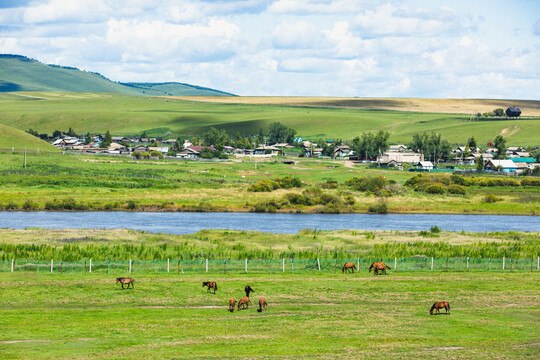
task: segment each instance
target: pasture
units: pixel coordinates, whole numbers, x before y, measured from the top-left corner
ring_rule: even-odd
[[[244,103],[236,97],[229,98],[232,103],[205,102],[203,97],[184,99],[156,97],[144,97],[99,93],[19,92],[0,94],[2,108],[0,123],[24,130],[32,129],[50,134],[55,130],[67,131],[70,126],[78,133],[104,133],[109,129],[113,135],[140,135],[144,130],[148,136],[183,137],[200,136],[211,127],[223,128],[234,136],[238,132],[242,135],[257,135],[260,129],[267,132],[271,123],[278,121],[297,130],[298,136],[315,141],[321,138],[350,140],[364,132],[383,130],[390,132],[390,142],[396,144],[410,142],[414,134],[425,132],[439,132],[452,143],[464,144],[472,134],[480,144],[485,144],[501,133],[505,136],[508,145],[534,146],[538,144],[534,133],[540,133],[540,120],[536,117],[517,119],[494,119],[469,121],[471,113],[464,114],[441,101],[441,109],[450,113],[442,113],[436,100],[427,107],[420,107],[403,105],[397,100],[388,99],[387,103],[397,103],[396,108],[390,107],[386,111],[384,100],[366,108],[347,107],[347,100],[336,102],[322,98],[315,102],[299,103],[294,99],[285,98],[279,101],[274,98],[267,99],[261,104]],[[485,106],[492,110],[497,107],[505,107],[508,101],[485,100]],[[525,104],[534,116],[538,114],[538,102],[530,101]],[[480,104],[483,100],[477,100],[475,104]]]
[[[239,359],[330,359],[391,357],[401,359],[483,359],[487,358],[510,359],[537,358],[540,351],[538,319],[540,315],[540,273],[476,273],[397,273],[376,277],[364,272],[342,275],[317,274],[237,275],[137,275],[134,290],[121,290],[114,277],[127,274],[99,275],[0,273],[0,287],[2,294],[0,324],[0,356],[4,359],[48,359],[59,358],[82,359],[104,359],[119,358],[142,359],[172,358],[179,359]],[[256,291],[251,296],[254,305],[247,310],[228,312],[229,297],[241,298],[248,283]],[[429,316],[429,309],[434,302],[443,300],[450,302],[451,315]],[[219,288],[215,295],[202,288],[202,281],[217,281]],[[261,314],[255,310],[260,295],[268,301],[268,308]]]

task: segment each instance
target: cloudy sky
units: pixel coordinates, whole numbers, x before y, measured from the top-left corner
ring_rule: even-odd
[[[175,81],[210,87],[242,95],[405,97],[508,98],[540,99],[540,0],[419,0],[387,1],[365,0],[0,0],[0,53],[20,54],[48,63],[72,66],[100,73],[114,81],[158,82]]]

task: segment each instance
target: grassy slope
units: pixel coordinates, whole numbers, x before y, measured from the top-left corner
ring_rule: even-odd
[[[0,149],[7,149],[24,150],[25,146],[29,151],[37,151],[38,149],[41,151],[51,151],[58,152],[58,149],[47,142],[42,140],[23,131],[12,127],[0,124]]]
[[[51,132],[56,129],[74,128],[77,132],[104,132],[109,129],[115,134],[135,134],[154,129],[156,133],[166,134],[169,130],[175,135],[189,136],[201,134],[211,126],[224,128],[234,135],[238,131],[242,134],[257,134],[260,128],[267,129],[272,122],[278,121],[296,129],[299,135],[306,138],[317,139],[321,137],[351,139],[365,131],[388,130],[391,134],[391,143],[408,143],[416,132],[440,132],[452,142],[463,144],[473,134],[481,144],[493,139],[496,135],[504,133],[509,145],[538,145],[538,141],[534,135],[540,132],[540,119],[529,119],[469,122],[466,115],[414,112],[365,110],[359,109],[313,108],[279,105],[220,104],[147,97],[143,98],[108,94],[68,94],[50,93],[21,93],[0,95],[3,110],[0,116],[0,122],[21,129],[33,128],[41,132]]]
[[[200,282],[209,280],[208,276],[163,274],[150,276],[135,275],[136,281],[135,289],[122,291],[114,283],[114,277],[125,274],[97,275],[60,275],[20,273],[1,273],[0,280],[2,287],[2,315],[0,319],[0,346],[3,358],[32,359],[68,358],[72,359],[151,358],[235,358],[296,359],[377,358],[381,357],[427,359],[536,358],[540,349],[538,323],[540,296],[539,273],[437,273],[432,274],[420,273],[396,274],[380,277],[370,276],[366,273],[350,275],[214,275],[210,279],[219,283],[218,294],[207,294]],[[245,311],[229,313],[226,305],[230,297],[241,298],[246,283],[256,290],[251,299],[256,303],[260,296],[265,296],[269,306],[263,314],[257,313],[253,307]],[[451,315],[429,316],[429,309],[433,301],[448,300],[451,306]]]
[[[34,60],[18,56],[0,56],[0,92],[15,91],[54,91],[119,93],[133,95],[231,95],[222,92],[186,84],[174,83],[161,84],[143,83],[138,84],[132,83],[127,86],[123,84],[114,82],[97,74],[72,68],[60,67],[47,65]]]
[[[299,178],[306,183],[306,187],[319,187],[329,179],[336,179],[340,185],[337,189],[325,191],[331,194],[337,194],[341,191],[352,191],[357,203],[348,210],[361,213],[367,212],[369,206],[377,203],[377,197],[352,190],[343,183],[350,178],[360,176],[385,176],[402,184],[414,174],[406,171],[370,169],[360,166],[349,168],[341,161],[302,159],[295,166],[285,165],[278,161],[206,163],[201,162],[137,160],[121,158],[43,154],[27,156],[27,169],[22,168],[22,154],[0,154],[0,206],[12,203],[21,208],[27,200],[34,202],[38,209],[43,209],[48,201],[72,199],[87,205],[90,210],[108,209],[122,210],[130,200],[136,202],[141,210],[166,211],[250,211],[258,203],[273,199],[279,199],[289,192],[301,193],[302,189],[278,190],[268,193],[247,192],[247,188],[258,181],[291,175]],[[396,213],[460,213],[483,214],[540,214],[539,189],[531,187],[469,187],[466,196],[444,195],[429,195],[408,189],[406,194],[388,198],[389,211]],[[504,200],[491,204],[482,202],[485,194],[495,194]],[[299,209],[305,212],[319,211],[317,205]],[[285,207],[281,211],[297,211],[294,207]]]

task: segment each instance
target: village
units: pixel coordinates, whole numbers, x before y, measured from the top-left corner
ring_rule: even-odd
[[[449,159],[428,160],[426,155],[420,152],[416,152],[403,144],[389,145],[387,150],[373,157],[355,153],[350,146],[343,143],[333,144],[333,140],[325,140],[325,145],[333,145],[330,154],[321,147],[321,141],[313,142],[298,137],[291,143],[257,144],[251,148],[243,148],[231,146],[221,146],[219,159],[224,160],[230,158],[291,158],[295,157],[346,160],[357,163],[366,163],[376,167],[402,170],[436,172],[451,172],[457,169],[476,170],[514,174],[537,172],[540,166],[537,158],[533,157],[525,147],[515,146],[507,147],[503,159],[497,157],[498,150],[490,142],[486,148],[462,146],[456,146],[452,148]],[[120,156],[130,156],[134,158],[193,160],[217,160],[218,156],[212,154],[218,151],[218,147],[201,145],[198,138],[185,139],[175,138],[168,139],[101,135],[92,135],[91,139],[63,134],[50,142],[56,147],[66,152],[85,154]],[[103,143],[107,136],[111,136],[108,145],[103,148]],[[482,161],[482,169],[477,165]],[[203,154],[210,153],[209,157]]]

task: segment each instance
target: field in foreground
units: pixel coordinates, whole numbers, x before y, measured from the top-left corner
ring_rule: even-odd
[[[409,358],[476,359],[537,358],[540,351],[540,330],[538,322],[540,311],[540,273],[439,273],[433,274],[413,273],[373,277],[365,273],[349,275],[278,275],[244,276],[238,275],[206,277],[173,275],[137,276],[134,290],[122,290],[114,284],[114,275],[66,275],[0,274],[0,286],[2,290],[2,315],[0,319],[0,357],[4,359],[45,359],[60,358],[81,359],[220,358],[280,359],[334,358]],[[263,295],[269,304],[267,311],[258,314],[254,307],[244,311],[229,313],[226,306],[230,297],[241,298],[245,284],[250,284],[255,291],[251,298],[255,302]],[[433,301],[448,300],[451,306],[451,315],[429,316],[429,309]],[[201,281],[218,281],[217,295],[209,294],[201,286]]]

